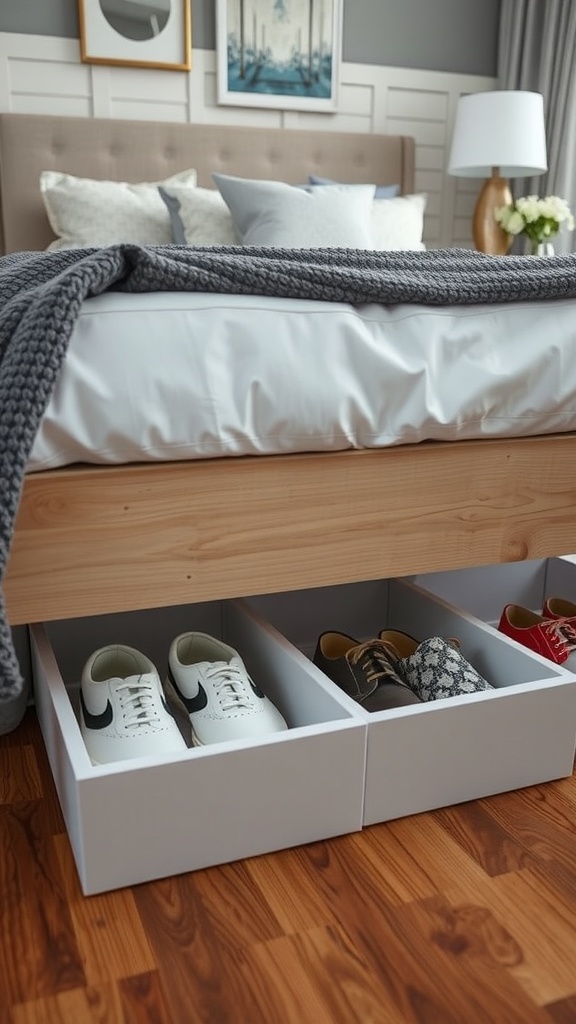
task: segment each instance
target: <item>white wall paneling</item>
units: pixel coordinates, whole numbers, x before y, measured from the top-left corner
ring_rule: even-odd
[[[416,190],[428,193],[425,239],[428,246],[471,245],[470,224],[479,183],[470,179],[451,179],[445,172],[457,100],[462,94],[493,89],[496,81],[488,77],[350,63],[342,63],[338,112],[332,115],[304,112],[218,106],[216,99],[216,60],[214,51],[194,50],[190,73],[81,64],[78,40],[0,32],[0,111],[184,122],[237,123],[283,128],[297,127],[317,131],[327,130],[410,134],[416,139]]]

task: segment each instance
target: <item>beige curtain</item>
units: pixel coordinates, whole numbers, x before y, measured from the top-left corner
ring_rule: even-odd
[[[576,214],[576,0],[501,0],[498,69],[499,88],[537,91],[543,94],[545,114],[549,171],[545,176],[511,182],[515,196],[525,194],[555,194],[565,199]],[[564,230],[554,239],[555,251],[560,252],[576,251],[576,233]]]

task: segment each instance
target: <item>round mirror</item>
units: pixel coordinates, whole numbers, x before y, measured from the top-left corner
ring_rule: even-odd
[[[138,41],[143,41],[151,39],[160,34],[166,26],[170,14],[171,0],[99,0],[102,12],[109,25],[123,37]]]

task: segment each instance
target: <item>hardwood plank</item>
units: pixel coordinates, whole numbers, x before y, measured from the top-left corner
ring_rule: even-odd
[[[461,947],[434,941],[434,933],[428,922],[430,905],[435,908],[444,901],[440,896],[399,905],[392,905],[379,897],[379,882],[374,877],[371,865],[361,859],[348,874],[346,927],[356,949],[385,987],[401,1019],[416,1024],[423,1020],[454,1024],[493,1020],[501,1021],[512,1020],[508,1009],[519,1002],[529,1009],[524,1019],[531,1024],[541,1019],[535,1006],[530,1012],[530,1002],[514,982],[503,974],[497,987],[490,991],[490,1012],[495,1015],[490,1018],[485,1013],[482,1006],[486,990],[486,969],[484,963],[476,967],[461,955]],[[413,923],[418,919],[409,913],[414,907],[425,920],[425,926],[416,928]]]
[[[34,707],[29,707],[18,729],[0,737],[0,803],[10,804],[22,800],[42,800],[44,820],[48,823],[49,833],[56,834],[65,831],[65,825],[56,791],[52,779],[51,771],[44,744],[38,741],[39,728]]]
[[[35,710],[31,703],[25,713],[24,717],[17,730],[6,733],[0,736],[0,749],[4,750],[12,747],[17,748],[27,744],[35,745],[38,733],[38,728]]]
[[[239,1008],[237,1020],[280,1021],[284,1024],[301,1024],[306,1021],[322,1024],[378,1024],[385,1021],[389,1024],[404,1024],[404,1020],[385,987],[358,954],[340,926],[319,927],[256,945],[242,963],[246,989],[244,1009]],[[253,1018],[251,1009],[258,1006],[257,1018]]]
[[[564,904],[551,889],[544,890],[538,877],[528,868],[492,879],[490,884],[461,877],[455,878],[445,897],[452,907],[490,908],[490,916],[517,947],[516,960],[507,964],[508,969],[536,1005],[542,1005],[574,994],[576,983],[572,945],[574,941],[574,910]]]
[[[53,836],[60,835],[66,833],[66,827],[57,791],[54,785],[50,764],[43,740],[41,742],[35,741],[34,746],[39,773],[42,783],[42,802],[47,828]],[[32,708],[27,714],[35,718],[35,712]]]
[[[524,954],[524,961],[513,968],[512,972],[535,1002],[539,1005],[573,995],[576,989],[576,977],[574,967],[574,955],[570,947],[573,940],[575,907],[569,907],[552,888],[544,889],[538,876],[529,870],[520,874],[506,876],[504,889],[507,902],[516,919],[510,929],[520,940]],[[518,903],[524,900],[525,909],[519,915]],[[530,947],[526,940],[527,928],[530,933]],[[533,950],[531,955],[526,956],[526,948]]]
[[[392,904],[425,898],[438,891],[437,883],[430,874],[428,862],[419,863],[393,831],[394,822],[385,826],[375,825],[362,831],[341,837],[336,845],[330,841],[305,846],[286,857],[286,865],[274,858],[249,862],[249,870],[287,932],[314,926],[321,923],[338,923],[342,912],[342,903],[350,889],[348,865],[354,864],[361,859],[365,872],[371,879],[370,888],[374,890],[374,898]]]
[[[432,899],[392,908],[388,915],[396,934],[415,963],[425,963],[429,974],[428,984],[415,989],[405,978],[406,998],[416,1012],[415,1020],[428,1020],[431,1006],[441,1011],[430,1019],[444,1020],[442,1014],[450,1014],[448,1019],[469,1024],[496,1022],[515,1024],[542,1024],[546,1017],[518,982],[509,967],[515,963],[518,950],[515,942],[484,908],[449,907],[441,896]],[[486,988],[490,991],[488,1012],[486,1006]]]
[[[19,1004],[12,1008],[10,1024],[81,1024],[132,1024],[129,1018],[124,1016],[120,998],[113,985],[94,988],[74,989],[52,996]]]
[[[275,938],[282,934],[282,929],[272,906],[262,888],[255,884],[251,864],[265,869],[265,863],[274,863],[275,857],[271,855],[247,860],[196,873],[193,880],[194,898],[200,901],[203,911],[211,922],[215,937],[220,948],[233,952],[245,946]]]
[[[375,852],[373,870],[385,878],[378,883],[386,885],[386,875],[392,876],[389,882],[399,898],[392,902],[409,902],[442,892],[451,886],[454,878],[463,873],[472,883],[484,880],[485,873],[438,824],[432,815],[422,815],[390,821],[385,831],[378,826],[373,835],[368,834],[368,842],[374,844]],[[390,841],[395,843],[396,856],[390,857]]]
[[[379,1024],[564,1024],[576,1020],[576,777],[371,827],[360,833],[89,898],[81,896],[67,836],[54,833],[53,782],[43,771],[42,741],[33,713],[16,733],[0,739],[2,753],[28,746],[34,750],[41,777],[41,795],[33,801],[14,800],[0,807],[0,1024],[134,1024],[152,1020],[160,1024]],[[24,754],[11,758],[13,796],[26,792],[31,774]]]
[[[474,860],[489,875],[494,876],[525,867],[534,866],[537,862],[526,845],[516,833],[512,834],[506,827],[507,821],[499,822],[489,811],[489,805],[484,805],[477,800],[451,808],[441,809],[433,812],[432,818],[450,835],[466,854]]]
[[[284,934],[290,934],[324,925],[337,926],[340,919],[337,893],[342,900],[346,882],[339,863],[331,855],[331,844],[327,842],[317,842],[292,851],[284,851],[279,854],[252,859],[247,862],[247,868],[255,888],[278,921]],[[342,837],[342,843],[348,851],[358,850],[354,843],[354,835]],[[333,893],[334,899],[327,899],[327,892]]]
[[[54,838],[58,858],[64,879],[69,910],[79,951],[81,955],[87,986],[96,986],[103,982],[153,970],[156,963],[136,908],[133,892],[128,887],[108,895],[95,895],[87,899],[82,895],[69,841],[65,834]]]
[[[155,971],[128,977],[118,980],[118,988],[123,1014],[122,1019],[128,1024],[175,1024],[170,1017],[158,972]]]
[[[171,1024],[209,1024],[213,1021],[237,1021],[238,1008],[244,1008],[245,985],[239,966],[240,953],[230,954],[220,946],[219,933],[204,905],[192,874],[137,887],[133,893],[142,923],[151,944],[159,971],[164,979],[164,994],[170,1017]],[[250,1007],[250,1024],[259,1024],[258,1007]],[[250,906],[241,902],[243,914],[250,915]]]
[[[394,875],[397,864],[387,859],[384,851],[379,859],[369,854],[366,839],[377,840],[390,832],[391,825],[402,823],[390,823],[386,826],[375,826],[356,837],[343,837],[347,842],[326,843],[327,854],[322,861],[321,870],[313,875],[317,894],[315,902],[332,906],[352,941],[356,953],[369,967],[371,976],[380,979],[389,995],[390,1011],[403,1021],[436,1020],[445,1022],[469,1020],[464,1016],[453,1015],[454,996],[450,994],[450,985],[457,987],[462,994],[461,1014],[471,997],[468,965],[465,970],[452,950],[441,947],[433,954],[438,959],[437,972],[430,972],[430,938],[425,936],[426,954],[415,956],[400,929],[394,906],[403,906],[393,889],[393,905],[383,895],[383,881],[388,873]],[[281,891],[281,904],[285,909],[284,927],[293,926],[297,935],[302,935],[303,916],[307,912],[294,903],[308,907],[308,888],[303,889],[298,900],[297,885],[293,890],[284,885]],[[508,994],[497,1003],[498,1012],[502,1011],[502,1016],[493,1019],[508,1019],[503,1012],[511,1006],[529,1002],[514,980],[506,977],[499,988]],[[452,881],[452,872],[459,867],[449,855],[443,877],[427,866],[428,877],[433,876],[432,888],[436,889],[444,876]],[[319,863],[317,853],[321,843],[298,851],[300,857],[309,859],[310,867]],[[484,990],[484,967],[474,980],[474,999]],[[410,867],[402,873],[405,878],[413,866],[418,874],[418,854],[412,859],[409,849],[403,853]],[[425,902],[419,892],[406,902],[411,906],[422,906]],[[533,1013],[526,1013],[526,1021],[541,1020],[535,1008]],[[430,833],[422,828],[421,842],[424,848]],[[410,825],[421,824],[425,815],[415,819],[406,819]],[[358,857],[353,855],[351,841],[357,839]],[[250,871],[255,874],[260,861],[250,863]],[[466,859],[463,855],[461,865],[466,871]],[[442,831],[437,828],[439,845]]]
[[[9,1005],[83,986],[85,979],[82,961],[74,932],[70,910],[66,898],[66,891],[42,804],[38,801],[14,804],[0,809],[0,931],[3,956],[0,974],[0,1004]]]
[[[576,761],[575,763],[574,776],[565,778],[558,780],[554,783],[554,793],[561,797],[561,799],[570,805],[570,814],[572,815],[574,810],[576,807],[576,788],[573,783],[573,779],[576,774]]]
[[[531,872],[538,881],[543,890],[550,890],[554,899],[560,900],[576,918],[576,873],[570,868],[565,860],[556,860],[550,857],[547,860],[531,868]]]
[[[380,950],[386,949],[388,959],[394,962],[394,979],[398,986],[396,997],[404,1012],[409,1013],[412,988],[431,1012],[450,1014],[452,1005],[446,981],[453,970],[452,984],[460,992],[468,992],[470,999],[478,1000],[485,984],[482,967],[474,981],[468,964],[461,978],[460,948],[442,942],[442,959],[437,965],[438,977],[432,986],[428,977],[432,963],[439,957],[428,933],[426,952],[406,958],[410,945],[406,936],[398,949],[398,937],[401,933],[398,900],[392,903],[383,898],[380,877],[388,871],[394,876],[396,865],[382,854],[379,872],[374,870],[374,861],[363,857],[348,876],[348,888],[353,890],[354,898],[349,894],[346,904],[348,927],[352,927],[358,945],[365,943],[368,935],[374,933],[369,943],[374,956],[373,969],[382,968]],[[493,881],[464,854],[460,853],[450,837],[443,843],[442,830],[430,815],[420,815],[368,829],[360,838],[372,837],[379,842],[381,834],[394,833],[397,839],[404,842],[406,861],[424,872],[438,893],[447,892],[451,907],[456,906],[468,922],[474,920],[479,924],[488,920],[491,932],[503,936],[508,925],[483,907],[483,892],[494,894]],[[493,1020],[515,1019],[509,1016],[510,1007],[524,999],[521,991],[525,979],[522,974],[511,987],[510,979],[500,978],[499,990],[503,997],[502,1006],[498,1005]],[[539,918],[538,913],[529,937],[533,971],[542,979],[550,972],[550,959],[538,950]],[[561,957],[564,965],[552,971],[548,991],[553,987],[556,995],[566,994],[566,986],[574,983],[574,978],[569,982],[565,970],[565,957]],[[510,938],[500,939],[499,945],[512,950],[497,967],[509,970],[516,965],[517,940],[510,926]],[[414,960],[426,963],[428,970],[418,981],[414,969]],[[406,904],[411,907],[425,906],[428,902],[418,893]],[[559,904],[553,911],[548,903],[546,909],[555,925],[559,926]],[[457,880],[465,878],[465,915],[461,903],[461,894]],[[509,903],[499,898],[497,904],[499,910],[509,910]],[[464,1002],[460,1008],[461,1020],[467,1020]],[[515,872],[503,879],[517,879],[521,873]],[[538,1014],[525,1018],[539,1020]],[[537,1005],[544,1000],[540,998],[532,1001]],[[569,942],[565,934],[560,944]],[[336,856],[342,851],[339,844]]]
[[[15,746],[0,748],[0,804],[8,804],[39,799],[42,795],[42,788],[35,751],[29,743],[20,747]]]
[[[576,1019],[576,996],[572,996],[564,1000],[560,1000],[547,1006],[546,1010],[552,1024],[573,1024]]]
[[[27,476],[5,580],[6,607],[12,624],[159,606],[310,587],[458,567],[549,556],[576,550],[574,438],[568,435],[412,445],[382,449],[116,467],[76,467]],[[221,493],[234,494],[234,502],[222,502]]]
[[[505,803],[497,797],[489,804],[489,815],[495,819],[508,835],[521,844],[539,861],[552,859],[556,862],[565,861],[568,867],[573,868],[574,850],[574,805],[565,795],[566,788],[555,781],[544,786],[529,787],[514,794],[514,799]]]

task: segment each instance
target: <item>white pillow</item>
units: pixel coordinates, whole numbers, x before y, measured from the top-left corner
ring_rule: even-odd
[[[298,248],[335,247],[373,249],[370,219],[375,185],[343,186],[321,186],[307,190],[276,181],[244,179],[215,173],[213,177],[230,210],[238,235],[244,245]]]
[[[190,169],[174,175],[161,182],[130,184],[132,183],[82,178],[56,171],[43,171],[40,176],[40,188],[50,224],[58,238],[48,246],[49,250],[80,247],[104,246],[121,242],[128,242],[146,245],[171,244],[172,236],[169,214],[158,192],[158,185],[180,183],[196,185],[196,170]]]
[[[180,245],[206,246],[231,245],[239,244],[230,211],[218,190],[181,185],[159,186],[159,192],[167,207],[171,218],[173,242]]]
[[[424,213],[427,199],[426,194],[414,194],[388,199],[375,199],[372,208],[372,227],[375,249],[380,250],[424,250],[426,245],[422,242]]]

